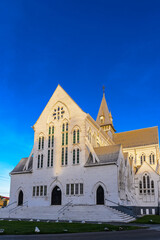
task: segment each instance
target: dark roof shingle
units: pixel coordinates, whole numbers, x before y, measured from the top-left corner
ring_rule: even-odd
[[[117,162],[119,155],[121,147],[120,143],[119,145],[114,145],[99,147],[94,148],[94,150],[99,160],[99,162],[97,161],[93,162],[91,157],[89,156],[88,160],[85,165],[86,166],[97,166],[109,164],[113,164],[117,163]]]
[[[158,127],[150,127],[152,128],[148,128],[136,130],[124,132],[118,133],[116,133],[113,135],[114,137],[113,141],[114,139],[115,144],[122,144],[123,148],[135,147],[140,146],[150,145],[154,144],[158,144]]]
[[[32,156],[29,160],[28,169],[26,169],[24,168],[27,162],[28,158],[22,158],[18,164],[16,166],[11,172],[10,174],[13,175],[11,174],[22,173],[27,173],[32,171],[33,159],[33,158]]]

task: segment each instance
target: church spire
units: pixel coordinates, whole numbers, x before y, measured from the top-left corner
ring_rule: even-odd
[[[99,110],[96,121],[100,126],[101,127],[102,127],[105,132],[109,131],[110,130],[113,132],[115,132],[115,130],[113,126],[111,111],[110,113],[109,111],[105,97],[105,88],[103,85],[103,96]]]
[[[103,96],[105,96],[105,86],[103,84]]]

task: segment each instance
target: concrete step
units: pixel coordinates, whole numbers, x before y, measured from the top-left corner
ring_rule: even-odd
[[[10,217],[11,218],[32,219],[39,219],[58,220],[56,219],[70,221],[70,220],[75,221],[89,221],[110,222],[127,222],[135,220],[129,215],[123,213],[119,211],[106,206],[99,206],[95,205],[87,206],[80,205],[78,206],[69,206],[66,208],[63,206],[53,206],[33,207],[29,207],[25,206],[20,208],[15,209],[9,213],[8,214],[6,210],[6,214],[1,215],[2,212],[0,210],[0,218],[6,218]]]
[[[118,213],[117,214],[123,221],[128,222],[136,220],[133,216],[129,215],[118,210],[110,207],[110,208],[114,213]]]

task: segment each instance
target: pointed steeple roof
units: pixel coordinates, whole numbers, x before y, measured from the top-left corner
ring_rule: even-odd
[[[110,114],[108,108],[107,103],[105,98],[105,94],[103,91],[103,96],[99,110],[96,121],[100,126],[103,125],[107,125],[111,124],[112,126],[111,116],[110,118],[111,112]],[[99,118],[103,117],[103,121],[101,123],[101,119]]]

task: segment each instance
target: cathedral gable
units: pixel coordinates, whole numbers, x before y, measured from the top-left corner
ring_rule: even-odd
[[[74,101],[64,90],[59,84],[58,86],[47,104],[37,121],[33,126],[34,130],[40,127],[42,129],[45,123],[56,122],[65,119],[65,118],[69,120],[70,119],[77,116],[77,117],[81,116],[80,117],[86,116],[86,114]]]

